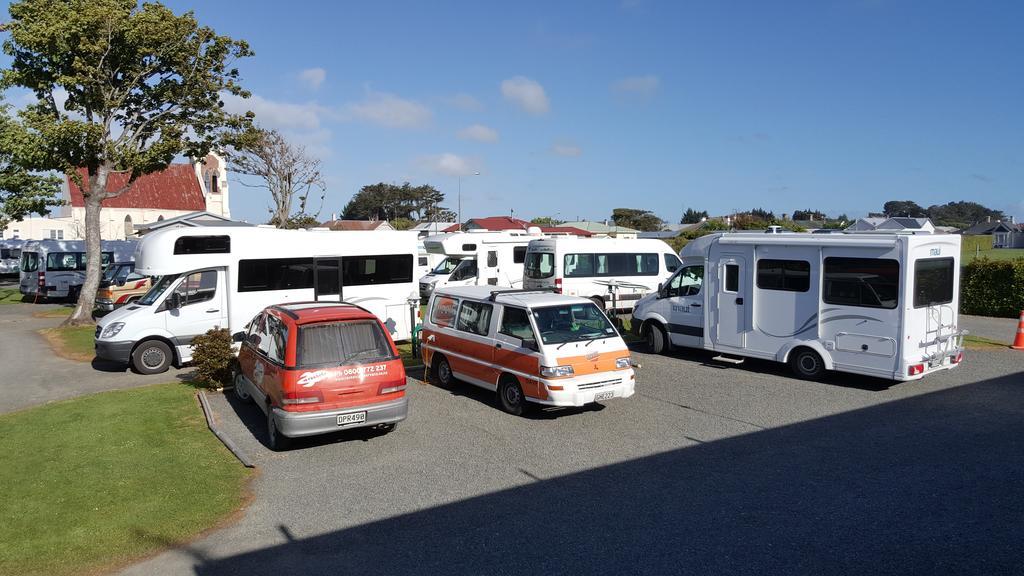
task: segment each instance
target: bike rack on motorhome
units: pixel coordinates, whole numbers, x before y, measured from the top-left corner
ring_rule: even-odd
[[[718,233],[692,240],[680,253],[684,266],[655,292],[638,302],[633,314],[633,326],[657,353],[674,346],[704,348],[722,353],[721,359],[738,361],[741,356],[788,362],[799,377],[816,378],[828,369],[896,380],[915,380],[930,372],[956,367],[962,359],[962,332],[958,327],[960,235],[888,233],[825,235],[798,234]]]

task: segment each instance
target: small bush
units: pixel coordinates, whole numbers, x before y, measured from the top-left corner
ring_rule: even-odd
[[[193,341],[193,365],[195,369],[195,382],[205,387],[216,388],[230,383],[231,375],[231,367],[235,357],[232,351],[232,338],[230,332],[226,329],[212,329],[205,334],[197,337]]]
[[[962,313],[987,316],[1015,318],[1024,308],[1024,258],[1012,260],[993,260],[982,257],[971,262],[962,268],[960,305]]]

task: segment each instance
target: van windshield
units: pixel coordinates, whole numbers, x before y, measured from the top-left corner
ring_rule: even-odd
[[[350,321],[316,324],[300,326],[297,350],[297,366],[304,367],[356,364],[389,360],[394,358],[393,352],[378,322],[373,320]]]
[[[617,336],[617,333],[607,318],[592,302],[536,308],[532,311],[543,344],[559,344],[568,342],[590,340]]]
[[[449,257],[438,264],[431,272],[431,274],[449,275],[458,265],[461,259]]]
[[[38,270],[39,264],[39,255],[35,252],[23,252],[22,254],[20,271],[25,272],[34,272]]]
[[[151,305],[160,298],[163,293],[167,291],[170,286],[181,276],[176,274],[164,276],[154,280],[152,287],[143,297],[136,301],[137,304],[146,305]]]
[[[467,259],[461,261],[455,268],[451,275],[450,280],[454,281],[471,279],[476,277],[478,272],[476,260],[474,259]]]
[[[549,278],[554,275],[553,262],[554,264],[554,254],[546,252],[529,252],[526,256],[524,264],[524,273],[526,277],[533,279],[540,279]]]

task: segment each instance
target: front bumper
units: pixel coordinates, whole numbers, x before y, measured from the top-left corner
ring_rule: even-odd
[[[106,299],[97,299],[95,302],[95,308],[104,311],[109,312],[115,310],[116,306],[112,300]]]
[[[120,341],[122,342],[95,340],[94,346],[96,357],[102,359],[124,364],[128,364],[129,362],[134,343],[133,341]]]
[[[407,417],[408,407],[408,397],[404,396],[397,400],[381,403],[333,410],[310,412],[290,412],[277,407],[272,408],[278,430],[286,437],[298,437],[322,434],[337,431],[399,422]],[[338,426],[338,416],[366,411],[366,420],[360,423]]]
[[[619,370],[569,378],[564,378],[549,380],[541,379],[542,383],[548,391],[548,398],[544,400],[530,398],[529,400],[542,404],[552,406],[581,406],[598,401],[614,398],[627,398],[633,395],[635,390],[635,371],[631,368],[624,370]],[[610,397],[597,400],[595,396],[604,395],[611,393]],[[561,386],[563,390],[551,390],[552,386]]]
[[[434,287],[434,283],[419,283],[419,292],[421,300],[424,301],[428,299],[433,291]]]

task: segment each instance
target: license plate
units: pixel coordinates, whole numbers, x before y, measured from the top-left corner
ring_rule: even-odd
[[[940,358],[929,361],[929,367],[934,368],[942,365],[943,363],[943,358]]]
[[[597,401],[605,400],[613,398],[615,395],[613,391],[606,391],[604,392],[599,392],[595,394],[594,400]]]
[[[337,424],[340,426],[357,423],[361,423],[366,421],[366,412],[359,412],[355,413],[337,415]]]

